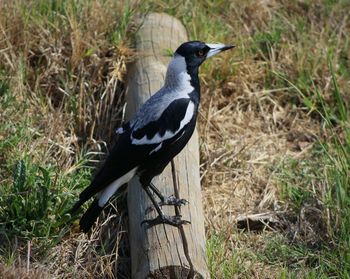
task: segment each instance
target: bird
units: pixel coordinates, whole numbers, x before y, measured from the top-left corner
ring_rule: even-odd
[[[169,216],[164,214],[161,208],[162,205],[182,205],[187,203],[184,199],[178,199],[173,196],[165,197],[158,188],[152,183],[152,179],[161,173],[172,159],[184,148],[191,137],[195,129],[200,101],[200,91],[199,68],[205,60],[217,54],[235,47],[234,45],[227,45],[219,43],[207,43],[200,41],[187,41],[178,47],[169,63],[166,73],[164,85],[141,106],[132,119],[116,130],[118,137],[103,165],[91,181],[90,185],[80,193],[79,198],[70,211],[71,215],[76,213],[82,204],[94,197],[94,200],[81,218],[79,224],[82,231],[86,233],[89,231],[108,202],[121,186],[129,182],[136,175],[142,187],[150,199],[158,214],[156,218],[142,221],[150,227],[159,224],[168,224],[177,227],[190,222],[181,219],[181,216]],[[159,198],[160,202],[156,200],[155,195]]]

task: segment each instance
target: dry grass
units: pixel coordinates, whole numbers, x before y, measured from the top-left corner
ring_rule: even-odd
[[[0,130],[2,138],[6,138],[11,131],[16,133],[17,123],[23,123],[26,127],[16,146],[9,146],[3,150],[2,163],[9,165],[22,156],[29,156],[33,162],[39,162],[43,166],[55,165],[56,169],[55,180],[75,172],[86,162],[85,157],[92,159],[89,164],[96,164],[96,160],[107,151],[107,145],[111,142],[114,129],[123,116],[123,79],[126,69],[126,64],[133,54],[120,39],[126,32],[120,24],[122,19],[127,16],[123,4],[115,1],[91,1],[86,4],[77,2],[73,3],[58,2],[56,8],[52,2],[38,1],[5,1],[0,4],[0,31],[1,81],[6,82],[13,93],[13,107],[6,107],[2,114],[4,123],[9,123],[11,127]],[[125,233],[125,226],[117,225],[117,236],[112,233],[113,226],[93,232],[91,236],[73,233],[65,236],[60,245],[52,249],[46,260],[34,248],[30,253],[30,262],[43,261],[46,265],[44,279],[49,275],[61,278],[104,278],[112,276],[113,262],[118,260],[123,267],[123,253],[124,247],[120,248],[120,239]],[[23,278],[39,278],[40,271],[33,269],[35,265],[29,265],[29,272],[21,267],[27,253],[25,247],[19,249],[14,243],[5,248],[13,257],[3,260],[12,262],[13,268],[8,269],[4,267],[1,278],[10,278],[16,274],[23,274]],[[4,171],[4,183],[11,180],[11,168]],[[17,114],[17,102],[21,111]],[[109,218],[121,218],[113,214]],[[118,249],[120,256],[117,260],[116,253]],[[107,243],[110,239],[116,239],[111,243]],[[7,159],[10,154],[15,158]],[[120,274],[127,274],[127,269]],[[116,32],[115,27],[121,28]]]
[[[312,146],[313,141],[296,138],[292,143],[288,140],[291,134],[298,133],[304,135],[318,132],[318,122],[309,119],[300,109],[283,106],[283,98],[288,89],[280,88],[274,90],[248,89],[244,83],[254,74],[249,75],[245,71],[250,68],[249,61],[238,64],[239,69],[232,81],[228,81],[223,89],[215,89],[213,93],[209,90],[203,94],[212,97],[204,99],[200,127],[201,138],[202,180],[207,233],[210,237],[222,231],[225,235],[225,246],[231,248],[227,250],[226,260],[233,252],[238,254],[240,274],[237,278],[274,278],[283,273],[283,267],[271,265],[260,261],[251,255],[243,255],[248,251],[262,251],[266,249],[266,240],[276,235],[268,231],[259,234],[253,233],[240,234],[235,228],[237,217],[254,213],[267,212],[284,212],[289,210],[279,198],[279,190],[275,175],[276,170],[284,159],[289,156],[302,159],[304,153]],[[216,279],[225,275],[217,275]]]
[[[19,279],[17,278],[26,279],[42,279],[47,278],[48,274],[45,268],[31,268],[27,270],[26,268],[10,267],[5,266],[1,264],[0,265],[0,278],[3,279]]]
[[[349,17],[337,6],[328,15],[325,6],[319,2],[310,5],[299,2],[287,5],[287,9],[278,1],[248,1],[229,5],[231,9],[223,14],[233,15],[225,18],[225,23],[232,28],[228,33],[233,35],[238,46],[234,57],[221,56],[207,68],[203,79],[207,86],[203,94],[202,108],[200,121],[202,173],[202,180],[207,232],[210,237],[220,232],[225,234],[224,241],[227,250],[223,260],[234,254],[239,266],[233,274],[239,278],[277,278],[284,272],[289,273],[289,263],[284,261],[279,265],[271,265],[268,261],[255,257],[259,252],[266,253],[266,245],[271,239],[285,237],[279,231],[256,233],[248,233],[242,237],[235,229],[235,220],[240,215],[263,212],[280,212],[282,226],[287,238],[280,242],[292,242],[315,246],[328,239],[326,225],[333,222],[331,214],[327,216],[324,207],[319,205],[320,201],[305,203],[300,210],[300,216],[294,214],[290,204],[281,199],[280,182],[276,177],[287,157],[300,161],[308,160],[316,139],[325,136],[325,131],[319,126],[322,122],[317,113],[311,113],[289,83],[283,82],[274,73],[281,73],[298,84],[310,99],[316,98],[302,75],[309,72],[310,77],[320,90],[327,103],[332,107],[332,94],[331,75],[327,62],[327,55],[334,49],[332,64],[339,68],[339,53],[348,52]],[[337,77],[342,93],[349,91],[348,74],[339,72]],[[299,263],[303,267],[299,272],[292,269],[296,276],[306,276],[309,265],[307,257]],[[218,268],[215,273],[216,278],[226,277],[224,272]],[[322,183],[315,181],[316,188],[323,189]],[[210,79],[220,72],[216,82]],[[305,19],[305,27],[301,30],[300,26]],[[225,41],[231,36],[227,34]],[[349,98],[343,94],[343,99]]]
[[[254,88],[248,88],[246,83],[255,84],[248,79],[263,77],[263,72],[248,72],[257,63],[253,61],[243,61],[238,64],[238,69],[232,79],[216,89],[208,89],[203,93],[204,97],[201,114],[200,131],[203,136],[201,148],[202,167],[202,180],[206,202],[208,222],[216,229],[223,229],[228,222],[232,223],[239,214],[273,209],[277,198],[276,182],[273,178],[274,170],[286,156],[301,158],[316,139],[309,134],[318,133],[319,123],[311,119],[298,107],[291,108],[291,104],[284,104],[291,88],[287,87],[270,89]]]
[[[113,130],[123,117],[124,76],[127,63],[134,54],[127,46],[127,26],[132,14],[146,10],[169,12],[180,18],[186,25],[193,39],[236,43],[237,47],[232,53],[226,53],[205,64],[201,72],[202,86],[202,103],[199,121],[202,181],[207,234],[215,254],[211,268],[213,278],[287,278],[288,274],[301,279],[312,267],[307,256],[295,256],[299,264],[271,260],[277,249],[270,240],[308,244],[324,240],[317,231],[328,234],[333,215],[327,215],[323,207],[311,200],[301,205],[300,216],[296,216],[291,202],[283,198],[279,177],[287,157],[302,162],[312,159],[311,152],[318,139],[329,139],[329,133],[323,129],[324,120],[304,103],[309,100],[318,105],[317,97],[313,89],[315,85],[330,107],[334,107],[332,76],[328,63],[330,57],[341,92],[349,92],[349,37],[350,23],[347,4],[329,1],[236,1],[232,3],[203,1],[194,4],[187,0],[180,6],[175,2],[152,1],[141,6],[128,7],[123,1],[59,1],[56,6],[50,1],[16,1],[0,2],[0,81],[5,81],[11,92],[11,99],[0,115],[5,125],[0,128],[0,140],[17,133],[16,145],[1,146],[0,163],[7,166],[0,173],[1,183],[9,183],[14,162],[22,158],[24,153],[34,162],[39,162],[43,166],[56,166],[55,175],[60,178],[74,173],[84,165],[95,164],[112,140]],[[30,265],[27,273],[27,242],[11,242],[5,253],[1,245],[0,261],[8,264],[0,266],[0,278],[12,278],[19,273],[21,278],[112,278],[117,269],[120,278],[130,278],[125,213],[112,208],[110,214],[100,220],[101,227],[88,236],[78,233],[74,225],[43,259],[33,246],[29,259]],[[235,222],[238,215],[271,211],[279,213],[283,229],[267,229],[261,232],[243,232],[236,229]],[[308,99],[304,99],[279,75],[293,82]],[[232,262],[232,271],[222,270],[227,262]],[[84,181],[78,181],[78,185],[70,186],[76,192]],[[321,190],[322,184],[316,179],[313,186]],[[344,100],[349,104],[349,96],[343,95]],[[309,250],[317,256],[323,252]]]
[[[102,217],[103,222],[100,223],[98,227],[95,227],[89,236],[79,232],[78,228],[64,239],[54,250],[51,254],[47,264],[52,276],[60,278],[114,278],[115,271],[118,271],[118,278],[130,278],[130,264],[128,246],[126,216],[111,212]]]
[[[27,115],[34,115],[43,122],[35,125],[43,129],[34,132],[40,135],[47,135],[46,141],[56,143],[69,153],[80,153],[80,147],[87,143],[91,144],[95,147],[99,144],[103,144],[100,139],[110,141],[114,127],[121,116],[123,92],[121,81],[126,70],[126,63],[133,53],[121,43],[117,46],[113,45],[111,35],[118,19],[118,12],[123,13],[122,4],[102,3],[94,1],[86,5],[79,3],[71,4],[57,3],[58,12],[63,11],[60,16],[54,17],[55,11],[45,10],[50,8],[49,3],[41,2],[3,2],[0,26],[2,35],[0,43],[2,57],[3,61],[2,68],[7,71],[10,87],[16,89],[16,99],[28,103]],[[61,159],[67,163],[67,156]],[[73,10],[81,8],[79,12]]]

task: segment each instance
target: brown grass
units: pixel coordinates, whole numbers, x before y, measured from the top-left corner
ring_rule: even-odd
[[[293,133],[308,134],[312,131],[317,131],[318,123],[309,119],[299,108],[293,108],[288,104],[283,104],[285,96],[290,88],[283,87],[269,90],[257,88],[248,88],[247,83],[251,87],[258,83],[252,79],[263,77],[264,73],[258,70],[252,73],[253,64],[257,68],[256,62],[247,60],[240,63],[237,71],[230,81],[213,91],[207,89],[202,105],[200,128],[201,137],[202,181],[204,187],[205,207],[209,228],[213,227],[214,231],[224,229],[228,223],[233,224],[237,214],[259,212],[274,209],[277,198],[276,186],[273,177],[274,172],[271,166],[277,168],[280,161],[286,156],[300,157],[305,148],[310,146],[309,141],[301,139],[303,146],[300,150],[294,146],[299,144],[298,137],[293,144],[288,139]]]
[[[117,270],[120,278],[130,278],[130,264],[128,247],[127,242],[127,229],[126,218],[124,215],[116,214],[113,209],[110,213],[101,217],[99,225],[88,235],[80,233],[77,227],[57,246],[51,254],[47,263],[48,267],[51,271],[52,276],[56,276],[60,278],[113,278]]]
[[[58,165],[65,175],[78,168],[80,154],[88,148],[90,154],[99,157],[106,151],[107,144],[111,142],[115,126],[123,118],[123,79],[126,69],[126,64],[134,53],[122,44],[115,45],[107,38],[123,14],[122,4],[117,1],[108,1],[103,4],[99,1],[93,1],[88,5],[83,5],[78,17],[73,3],[65,5],[66,13],[52,19],[50,14],[35,14],[40,11],[39,2],[13,1],[5,1],[0,4],[0,67],[7,75],[0,77],[9,81],[9,86],[15,93],[16,101],[25,103],[27,108],[21,113],[8,109],[2,121],[17,122],[29,119],[27,133],[34,139],[30,144],[21,140],[15,150],[25,150],[34,162]],[[118,261],[118,269],[126,265],[123,258],[125,241],[125,225],[113,225],[115,222],[109,222],[108,230],[105,226],[89,235],[73,233],[66,236],[64,241],[50,252],[47,259],[38,259],[35,250],[30,252],[30,260],[35,263],[29,266],[29,270],[22,268],[22,262],[26,260],[26,248],[14,250],[16,254],[11,268],[1,265],[0,278],[47,278],[53,276],[61,278],[102,278],[111,277],[116,267],[113,263]],[[46,268],[35,268],[36,260],[44,263]],[[108,218],[122,222],[121,217],[114,214]],[[128,270],[124,267],[120,274],[127,274]],[[120,257],[115,256],[118,249]]]
[[[3,279],[19,279],[17,278],[26,279],[41,279],[48,278],[48,274],[46,268],[43,267],[39,268],[30,268],[28,271],[26,268],[14,267],[10,267],[0,264],[0,278]]]

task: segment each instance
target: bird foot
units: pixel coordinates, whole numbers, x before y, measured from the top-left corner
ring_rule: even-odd
[[[185,205],[189,203],[187,200],[183,199],[179,199],[177,198],[173,195],[172,195],[168,197],[163,199],[163,200],[158,203],[159,206],[170,205],[176,206],[180,206]],[[145,212],[147,214],[152,211],[154,210],[154,206],[151,206],[147,208]]]
[[[156,218],[142,221],[141,225],[146,224],[147,224],[147,228],[150,228],[156,225],[161,224],[166,224],[171,225],[177,227],[182,226],[180,225],[190,224],[191,222],[184,220],[181,219],[182,216],[180,215],[174,216],[162,215],[158,215]]]
[[[169,205],[180,206],[185,205],[190,202],[186,201],[188,200],[183,199],[179,199],[177,198],[173,195],[170,196],[166,198],[158,204],[161,206],[165,205]]]

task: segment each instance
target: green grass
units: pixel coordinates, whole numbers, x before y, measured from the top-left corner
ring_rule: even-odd
[[[350,189],[349,176],[350,170],[349,119],[348,100],[345,93],[341,91],[333,65],[337,60],[332,54],[324,55],[322,59],[327,69],[331,86],[329,93],[325,94],[315,75],[321,65],[316,56],[309,55],[296,74],[295,80],[291,80],[290,73],[277,72],[270,67],[265,84],[266,88],[277,86],[287,86],[291,88],[293,96],[292,100],[300,99],[306,112],[313,117],[320,119],[321,133],[306,159],[286,158],[275,173],[280,187],[280,198],[289,208],[296,220],[290,220],[296,226],[303,222],[311,222],[311,228],[303,229],[311,231],[317,235],[308,240],[306,234],[312,233],[295,229],[291,232],[298,234],[296,239],[287,234],[281,237],[279,233],[269,239],[265,239],[267,246],[258,251],[258,259],[251,257],[246,258],[247,261],[261,261],[272,266],[280,266],[280,278],[350,278],[349,256],[350,252],[350,244],[349,240],[350,230],[349,220],[350,214]],[[227,257],[220,256],[228,249],[226,239],[215,236],[208,240],[208,255],[211,274],[215,278],[233,278],[239,268],[235,260],[235,252],[231,252]],[[278,50],[284,47],[282,39],[287,31],[282,24],[272,23],[272,28],[257,34],[254,38],[251,50],[262,59],[266,61],[271,61],[273,52],[278,55]],[[304,36],[308,31],[305,20],[298,18],[298,43],[310,44],[312,38]],[[308,208],[316,204],[320,213],[316,217],[317,221],[311,219],[301,220],[300,214]],[[338,71],[342,76],[347,77],[349,66],[347,63],[344,68],[340,67]],[[218,259],[223,259],[220,265],[216,263]],[[329,36],[333,38],[337,34],[333,33]],[[228,276],[224,271],[231,270]],[[343,45],[348,49],[348,42]],[[301,48],[297,51],[306,51]],[[301,53],[303,60],[305,54]]]
[[[87,165],[88,155],[84,154],[76,154],[75,170],[69,173],[61,169],[54,160],[49,159],[46,163],[35,161],[32,154],[31,145],[23,144],[35,141],[38,135],[27,128],[33,126],[34,117],[30,119],[24,116],[28,108],[26,103],[18,103],[5,81],[1,87],[1,101],[0,108],[6,116],[5,120],[0,127],[0,134],[8,135],[0,142],[0,152],[2,161],[2,167],[0,173],[1,180],[0,197],[0,252],[8,251],[1,254],[0,258],[6,262],[12,258],[6,259],[6,255],[12,255],[17,251],[11,251],[16,249],[15,242],[21,242],[29,240],[33,241],[38,248],[38,255],[42,256],[68,232],[71,225],[67,212],[83,185],[87,184],[90,178],[91,170]],[[36,157],[45,154],[37,151]],[[54,148],[53,142],[49,147]]]
[[[29,157],[16,162],[14,167],[12,180],[4,184],[1,190],[0,204],[2,205],[0,209],[0,223],[4,229],[2,232],[7,238],[22,237],[25,239],[30,239],[34,237],[43,238],[59,236],[69,227],[67,212],[72,203],[81,186],[88,183],[90,176],[90,172],[86,167],[76,171],[72,174],[63,176],[58,169],[52,166],[41,166],[30,162]]]
[[[339,88],[332,65],[329,64],[332,82],[332,95],[330,100],[326,101],[317,86],[311,81],[312,86],[308,94],[312,93],[316,95],[308,97],[295,85],[288,81],[294,89],[304,100],[310,111],[316,111],[322,120],[323,137],[318,139],[308,156],[303,160],[287,159],[282,165],[278,175],[280,182],[282,199],[289,203],[301,223],[304,221],[319,224],[309,229],[319,237],[309,240],[301,238],[293,243],[289,244],[280,242],[273,246],[275,255],[272,259],[282,262],[294,261],[299,263],[299,256],[304,262],[311,263],[317,270],[313,272],[317,278],[329,278],[326,276],[334,276],[338,278],[348,278],[350,274],[349,256],[350,252],[350,243],[349,239],[350,231],[350,197],[349,178],[350,164],[349,126],[348,119],[349,113]],[[300,220],[301,211],[315,205],[318,211],[317,216],[310,216],[311,220]],[[316,250],[309,245],[312,240],[317,241]],[[311,219],[315,217],[317,221]]]
[[[225,237],[222,233],[217,235],[213,235],[207,242],[207,248],[206,246],[207,251],[209,271],[213,278],[218,278],[219,274],[223,278],[233,278],[234,274],[238,274],[239,266],[237,259],[232,249],[234,247],[226,247],[227,243],[225,243]],[[227,250],[232,251],[232,255],[227,255]]]

